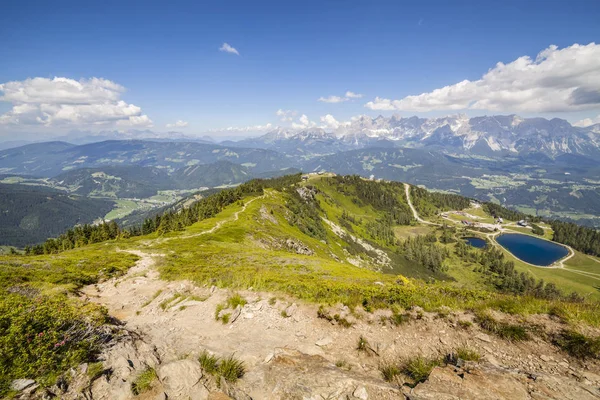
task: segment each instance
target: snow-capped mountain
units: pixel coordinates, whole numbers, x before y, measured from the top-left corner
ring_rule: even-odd
[[[585,128],[575,127],[563,119],[523,118],[515,115],[503,116],[486,116],[470,118],[465,115],[458,115],[427,119],[415,117],[405,118],[395,115],[388,118],[381,116],[374,118],[365,115],[354,118],[349,122],[332,131],[316,128],[297,130],[279,128],[261,137],[243,141],[244,145],[262,146],[290,153],[314,153],[323,154],[346,150],[384,145],[388,146],[422,148],[427,147],[441,148],[449,152],[463,152],[482,155],[521,154],[540,152],[552,157],[564,154],[580,154],[590,156],[600,156],[600,129],[596,126]]]

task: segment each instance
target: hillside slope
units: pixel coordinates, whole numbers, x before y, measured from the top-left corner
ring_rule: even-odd
[[[108,340],[93,352],[73,354],[79,341],[65,341],[60,352],[48,352],[48,360],[57,360],[48,375],[48,364],[32,363],[32,369],[24,367],[37,342],[15,342],[14,347],[0,347],[14,364],[1,364],[6,374],[0,389],[8,387],[10,379],[33,378],[43,385],[26,396],[41,398],[46,389],[63,398],[75,398],[84,389],[93,397],[154,398],[158,395],[181,399],[193,393],[203,399],[225,394],[232,398],[390,398],[439,398],[440,393],[455,393],[458,397],[475,398],[486,392],[505,399],[543,392],[550,398],[594,398],[600,383],[597,344],[600,324],[597,301],[569,296],[568,284],[559,291],[538,282],[522,287],[508,285],[508,278],[521,279],[509,271],[507,257],[490,250],[465,249],[462,245],[463,229],[440,215],[458,210],[484,218],[482,208],[473,211],[471,201],[457,196],[422,192],[399,183],[375,182],[352,176],[315,175],[303,182],[298,175],[263,181],[253,181],[203,199],[185,209],[144,222],[140,232],[121,233],[120,238],[48,255],[1,257],[0,262],[11,267],[2,277],[1,302],[52,302],[59,285],[71,285],[83,293],[81,313],[99,303],[125,324],[119,328],[103,324]],[[69,388],[51,385],[65,367],[87,362],[71,375]],[[44,322],[34,332],[51,333],[62,344],[65,328]],[[7,326],[29,326],[16,307]],[[233,366],[238,359],[245,367],[231,375],[222,366]],[[577,351],[568,344],[573,337],[581,341]],[[84,263],[99,253],[106,255],[92,263]],[[45,263],[53,274],[39,274]],[[68,234],[57,242],[69,242]],[[532,374],[543,379],[529,381]]]

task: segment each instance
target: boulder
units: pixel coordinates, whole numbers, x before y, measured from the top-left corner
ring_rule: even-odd
[[[201,382],[203,375],[201,368],[198,362],[188,359],[184,359],[171,362],[160,366],[157,372],[159,380],[163,385],[167,398],[177,398],[208,399],[208,391]]]
[[[35,381],[31,379],[17,379],[12,381],[11,386],[11,390],[18,391],[18,392],[22,391],[35,384]]]

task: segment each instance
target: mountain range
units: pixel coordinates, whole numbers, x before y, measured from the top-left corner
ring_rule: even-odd
[[[515,115],[501,116],[486,116],[470,118],[465,115],[459,115],[428,119],[415,117],[405,118],[394,115],[388,118],[381,116],[374,118],[367,116],[359,116],[330,130],[316,127],[299,130],[278,128],[260,137],[248,139],[237,142],[238,146],[267,148],[294,154],[319,153],[320,154],[383,145],[395,147],[428,148],[442,149],[446,152],[455,152],[491,156],[489,155],[522,154],[540,152],[550,157],[554,157],[567,153],[596,157],[600,156],[600,124],[584,128],[574,126],[562,119],[524,118]]]

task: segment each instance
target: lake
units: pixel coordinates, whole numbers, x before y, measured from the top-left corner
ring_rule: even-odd
[[[568,255],[569,251],[566,247],[552,242],[527,235],[510,233],[501,235],[496,238],[497,242],[519,259],[528,263],[540,266],[548,266]]]
[[[464,239],[466,243],[473,247],[479,248],[483,248],[487,246],[487,241],[483,239],[476,237],[466,237],[462,239]]]

